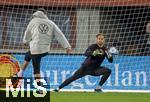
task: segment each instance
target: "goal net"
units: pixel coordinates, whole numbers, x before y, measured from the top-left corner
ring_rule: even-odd
[[[48,16],[50,20],[54,21],[60,28],[71,45],[74,52],[70,55],[66,55],[65,51],[57,41],[53,35],[53,40],[50,45],[49,55],[42,59],[41,73],[44,78],[45,76],[47,81],[51,88],[56,88],[67,78],[72,75],[74,71],[78,69],[86,57],[82,55],[86,49],[90,44],[95,43],[95,38],[96,34],[100,33],[104,33],[106,40],[106,46],[110,47],[115,46],[119,51],[119,56],[115,58],[113,64],[109,64],[107,60],[103,62],[103,65],[106,66],[112,70],[112,74],[102,88],[105,90],[112,91],[150,91],[150,1],[146,0],[0,0],[0,54],[11,54],[16,57],[20,64],[23,64],[25,52],[29,50],[29,46],[24,46],[22,42],[25,30],[28,24],[32,17],[33,12],[34,12],[39,8],[44,8],[48,12]],[[63,89],[66,90],[80,90],[93,90],[97,85],[99,81],[99,77],[86,76],[72,83],[68,86]],[[31,63],[26,70],[23,76],[33,76],[33,68]]]

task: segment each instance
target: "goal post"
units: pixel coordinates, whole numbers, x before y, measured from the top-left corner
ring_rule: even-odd
[[[71,45],[74,52],[70,55],[66,55],[65,51],[57,41],[53,35],[52,40],[50,48],[49,55],[45,57],[42,61],[41,70],[42,76],[46,77],[47,81],[50,85],[51,89],[55,88],[63,82],[67,78],[72,75],[75,70],[80,67],[85,58],[83,54],[86,49],[90,44],[95,43],[95,38],[96,34],[100,33],[104,33],[106,40],[106,46],[110,47],[115,46],[119,51],[119,55],[115,60],[114,58],[114,63],[111,64],[106,61],[102,64],[106,66],[112,70],[112,74],[104,85],[104,90],[113,91],[129,91],[150,92],[150,51],[150,25],[150,1],[146,0],[140,1],[142,0],[0,0],[0,53],[3,54],[11,53],[22,65],[24,58],[25,52],[29,50],[29,48],[24,46],[22,42],[25,30],[29,22],[34,11],[35,11],[39,8],[44,8],[48,13],[48,18],[55,22],[60,28]],[[80,91],[87,90],[89,91],[94,89],[98,83],[100,77],[94,78],[96,77],[87,76],[72,83],[63,90],[73,91],[78,90]],[[24,74],[24,76],[33,76],[33,68],[31,62]]]

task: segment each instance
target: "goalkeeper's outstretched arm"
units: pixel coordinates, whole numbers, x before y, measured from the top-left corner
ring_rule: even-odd
[[[116,47],[110,47],[109,49],[105,51],[107,59],[108,59],[108,61],[112,63],[113,61],[113,56],[120,54],[119,53],[119,52]]]
[[[113,57],[111,53],[110,53],[106,50],[105,49],[106,57],[111,64],[113,61]]]

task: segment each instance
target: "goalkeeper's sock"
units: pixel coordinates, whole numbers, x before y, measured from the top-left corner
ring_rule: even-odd
[[[98,89],[102,89],[102,86],[99,85],[95,88]]]

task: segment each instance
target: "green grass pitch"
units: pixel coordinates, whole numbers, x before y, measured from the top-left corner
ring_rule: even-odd
[[[115,92],[117,93],[113,92],[115,93],[111,92],[103,93],[85,92],[61,92],[57,93],[55,92],[51,92],[50,98],[51,102],[150,102],[150,93],[119,93]]]
[[[17,98],[19,97],[15,98],[14,97],[12,98],[6,98],[5,95],[5,91],[0,91],[0,95],[1,97],[0,102],[49,102],[49,98],[50,98],[50,102],[150,102],[150,93],[125,93],[109,92],[102,93],[86,92],[50,92],[50,96],[47,95],[46,97],[42,98],[38,98],[31,96],[33,97],[27,98]]]

